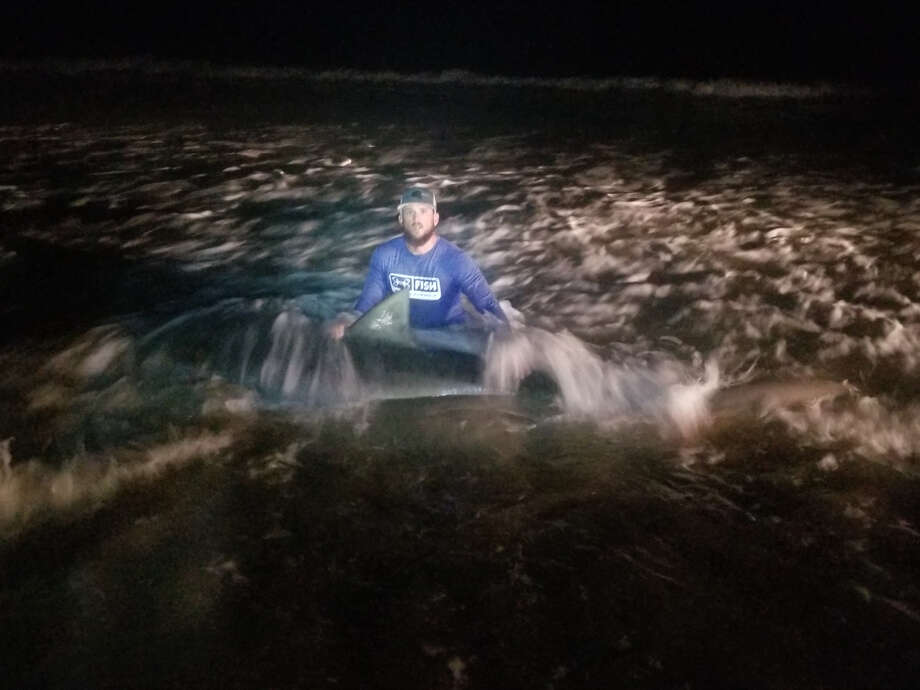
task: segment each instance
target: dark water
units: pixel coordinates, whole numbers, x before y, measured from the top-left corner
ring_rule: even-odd
[[[424,80],[177,69],[29,69],[4,67],[0,136],[0,316],[0,611],[0,671],[7,687],[851,688],[912,686],[920,669],[920,489],[918,485],[920,306],[920,160],[911,101],[885,94],[771,85],[633,82],[485,83],[467,74]],[[519,325],[491,350],[481,385],[423,378],[383,382],[361,374],[346,346],[325,340],[321,325],[355,300],[372,247],[395,233],[393,202],[408,182],[440,190],[443,234],[473,254]],[[547,402],[513,394],[531,369],[551,373],[559,393]],[[848,383],[845,395],[810,394],[818,381]],[[753,384],[757,399],[723,394],[735,384]]]

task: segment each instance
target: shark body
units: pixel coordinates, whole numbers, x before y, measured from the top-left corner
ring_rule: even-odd
[[[484,361],[492,333],[488,329],[456,327],[433,329],[412,329],[409,320],[409,295],[406,290],[393,294],[368,311],[347,330],[345,337],[359,370],[366,379],[385,382],[396,397],[435,397],[490,393],[482,387]],[[714,389],[707,397],[705,408],[686,428],[677,423],[682,435],[689,437],[702,433],[716,432],[732,426],[755,422],[776,410],[809,404],[851,393],[853,388],[844,383],[822,379],[764,381]],[[536,372],[547,374],[552,385],[552,372]]]

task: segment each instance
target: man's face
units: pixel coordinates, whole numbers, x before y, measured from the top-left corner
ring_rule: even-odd
[[[425,204],[411,203],[402,207],[399,213],[399,221],[406,237],[412,244],[422,245],[431,237],[439,221],[439,217],[432,207]]]

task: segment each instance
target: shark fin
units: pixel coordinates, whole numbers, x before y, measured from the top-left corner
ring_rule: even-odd
[[[491,331],[481,328],[470,328],[453,326],[427,329],[411,329],[409,311],[410,299],[408,290],[402,290],[389,296],[373,307],[349,327],[345,335],[346,339],[353,341],[361,341],[378,345],[386,345],[419,350],[448,352],[474,356],[482,360],[488,347]]]
[[[366,340],[404,347],[416,348],[416,345],[409,327],[409,294],[408,290],[401,290],[389,296],[370,309],[348,328],[345,335],[346,339],[353,340]]]

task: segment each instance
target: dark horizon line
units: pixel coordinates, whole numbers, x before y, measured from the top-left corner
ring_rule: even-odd
[[[60,54],[5,56],[0,53],[0,68],[29,69],[64,68],[69,65],[77,65],[82,70],[131,69],[155,69],[159,71],[207,70],[258,70],[299,73],[303,75],[341,72],[359,75],[395,75],[408,78],[437,77],[451,78],[533,80],[571,80],[602,81],[607,80],[719,82],[728,81],[778,84],[862,86],[881,85],[899,85],[920,89],[920,78],[912,75],[900,78],[896,74],[877,79],[871,74],[822,74],[805,71],[796,73],[785,70],[771,71],[762,67],[754,70],[724,70],[717,72],[700,68],[677,70],[636,68],[631,69],[583,70],[573,66],[569,69],[523,71],[501,64],[486,68],[444,64],[433,65],[348,62],[338,64],[331,62],[288,61],[254,56],[193,56],[140,53]]]

